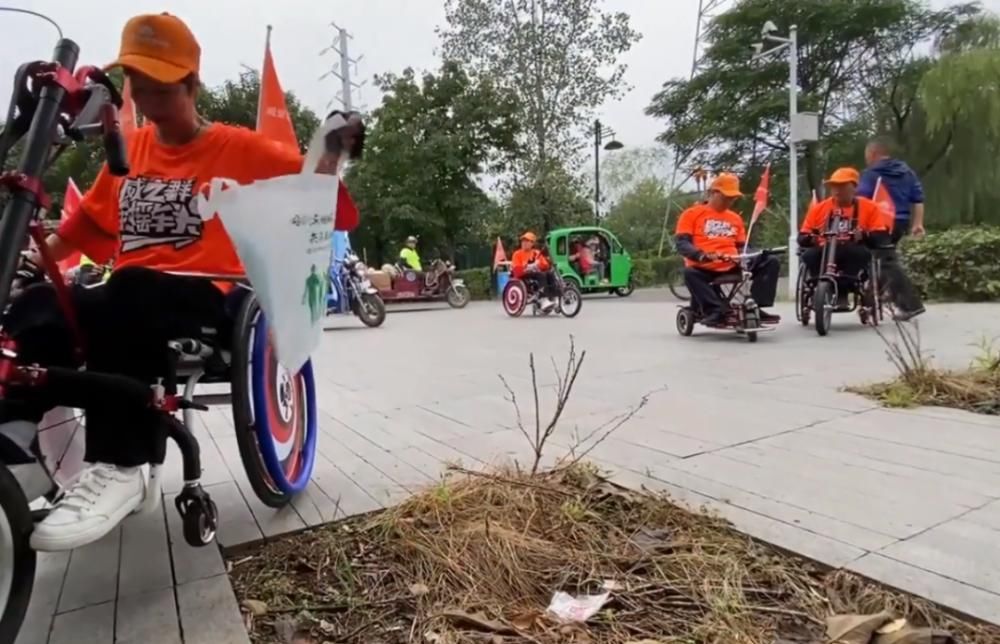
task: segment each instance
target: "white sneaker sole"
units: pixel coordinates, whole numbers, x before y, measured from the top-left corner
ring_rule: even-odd
[[[94,523],[88,529],[81,531],[68,531],[64,534],[54,535],[46,535],[40,534],[37,527],[31,534],[30,543],[32,549],[42,552],[53,552],[66,551],[85,546],[97,541],[109,533],[140,506],[144,495],[140,493],[130,498],[122,507],[111,515],[107,520]]]

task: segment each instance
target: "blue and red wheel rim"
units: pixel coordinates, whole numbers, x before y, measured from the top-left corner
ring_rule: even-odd
[[[308,485],[315,460],[317,419],[314,376],[311,361],[306,362],[298,374],[293,376],[278,361],[262,312],[255,320],[249,371],[253,408],[252,413],[253,425],[264,466],[274,486],[283,493],[291,495],[299,493]]]

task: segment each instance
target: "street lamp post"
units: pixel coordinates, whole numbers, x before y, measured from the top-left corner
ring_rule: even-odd
[[[797,92],[798,44],[797,25],[790,25],[788,38],[775,35],[777,28],[773,22],[767,20],[761,32],[763,41],[778,43],[776,47],[763,51],[764,42],[754,43],[753,48],[755,52],[753,59],[777,54],[787,49],[789,58],[789,116],[790,120],[789,143],[789,235],[788,239],[789,257],[789,296],[794,298],[797,285],[795,279],[798,273],[798,261],[797,246],[798,226],[797,222],[798,208],[798,145],[799,141],[815,140],[815,136],[805,134],[798,110]]]
[[[594,123],[594,146],[595,168],[595,195],[594,200],[595,226],[600,226],[600,153],[601,145],[606,138],[610,139],[603,147],[605,150],[610,151],[622,149],[625,146],[614,138],[615,133],[612,129],[604,127],[598,118]]]

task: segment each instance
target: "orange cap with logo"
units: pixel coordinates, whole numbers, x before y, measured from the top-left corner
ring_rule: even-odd
[[[164,12],[160,14],[146,14],[132,17],[123,28],[119,57],[107,67],[120,66],[130,70],[134,70],[163,83],[176,83],[192,74],[198,74],[200,67],[200,47],[193,34],[184,22],[175,16]]]
[[[520,236],[520,240],[528,240],[534,242],[538,240],[536,236],[532,231],[527,231]]]
[[[739,180],[736,175],[729,173],[722,173],[715,178],[709,187],[709,191],[717,191],[727,197],[737,197],[744,196],[740,190]]]
[[[856,169],[849,167],[843,167],[834,171],[830,177],[825,183],[830,184],[847,184],[852,183],[856,185],[860,182],[860,174]]]

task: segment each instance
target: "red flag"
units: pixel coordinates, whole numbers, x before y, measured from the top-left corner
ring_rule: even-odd
[[[751,225],[757,221],[757,220],[767,207],[768,203],[770,179],[770,164],[768,163],[763,174],[759,185],[755,193],[755,204],[751,220]]]
[[[72,178],[70,178],[66,188],[61,216],[61,221],[65,221],[71,214],[79,210],[82,199],[82,195]],[[71,255],[58,263],[60,271],[64,272],[79,265],[82,257],[80,251],[73,251]]]
[[[300,148],[290,116],[288,112],[284,93],[281,87],[274,65],[270,48],[270,26],[268,30],[263,66],[261,75],[256,130],[271,139],[279,143]]]
[[[123,105],[119,115],[122,133],[126,138],[133,133],[140,126],[136,111],[134,102],[131,95],[130,83],[126,75],[122,91]]]
[[[495,271],[498,266],[502,263],[504,263],[508,260],[500,238],[498,235],[495,250],[493,264],[493,270]]]
[[[883,220],[889,231],[891,232],[894,226],[895,216],[896,211],[894,202],[887,188],[882,182],[881,176],[877,180],[875,189],[873,195],[873,199],[882,213]]]

